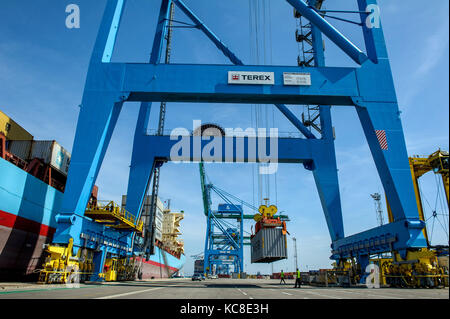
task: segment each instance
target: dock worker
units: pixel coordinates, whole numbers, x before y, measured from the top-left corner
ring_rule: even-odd
[[[286,284],[285,280],[284,279],[284,273],[282,269],[280,275],[281,280],[280,281],[280,285],[282,283]]]
[[[301,275],[299,270],[297,267],[296,272],[296,276],[295,287],[293,288],[297,288],[298,285],[298,288],[301,288]]]

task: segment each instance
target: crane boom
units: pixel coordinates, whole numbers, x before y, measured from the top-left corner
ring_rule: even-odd
[[[208,212],[210,211],[211,207],[211,202],[209,185],[206,182],[206,175],[204,165],[204,163],[200,161],[199,166],[201,184],[202,196],[203,200],[204,212],[205,216],[208,216]]]

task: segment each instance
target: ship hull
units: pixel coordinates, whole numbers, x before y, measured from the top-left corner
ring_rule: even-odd
[[[0,158],[0,281],[35,281],[38,277],[38,272],[44,262],[45,257],[44,244],[51,243],[56,227],[55,216],[61,206],[63,194],[52,187],[5,160]],[[155,255],[151,256],[149,261],[142,261],[142,279],[165,278],[178,271],[184,264],[185,257],[178,258],[166,253],[167,268],[165,265],[161,250],[155,246]]]
[[[185,257],[183,254],[178,258],[166,252],[164,252],[159,248],[155,246],[155,254],[151,256],[148,261],[142,258],[137,258],[137,262],[140,266],[141,271],[142,275],[142,279],[167,278],[180,271],[184,265],[185,261]],[[167,265],[165,263],[163,254],[165,254]]]

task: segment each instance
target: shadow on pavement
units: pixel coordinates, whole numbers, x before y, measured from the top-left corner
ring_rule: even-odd
[[[131,287],[154,288],[162,287],[167,288],[180,288],[179,283],[183,283],[182,288],[197,288],[201,289],[208,288],[234,288],[232,289],[241,288],[243,289],[248,288],[264,288],[256,284],[250,284],[228,283],[213,283],[203,282],[193,283],[189,284],[189,281],[184,281],[182,282],[164,282],[160,283],[156,282],[131,282],[109,283],[104,283],[88,282],[83,285],[90,286],[94,286],[117,287]]]

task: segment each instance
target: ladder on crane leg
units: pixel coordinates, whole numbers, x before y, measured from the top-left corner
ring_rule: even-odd
[[[315,53],[313,45],[313,39],[311,23],[308,21],[305,22],[304,19],[298,11],[294,9],[294,16],[298,21],[297,29],[295,34],[296,40],[301,48],[299,48],[299,55],[297,61],[298,65],[302,67],[315,67]],[[319,106],[314,105],[306,105],[306,111],[302,113],[302,121],[305,126],[314,128],[318,133],[322,133],[320,122],[320,110]],[[323,0],[321,0],[316,2],[315,7],[318,11],[322,8]]]
[[[162,164],[158,162],[154,170],[153,180],[151,201],[150,210],[147,220],[144,248],[145,253],[147,254],[147,250],[149,247],[149,255],[154,254],[154,244],[155,222],[155,216],[157,201],[157,197],[159,192],[160,170],[160,164]],[[168,64],[170,63],[171,54],[171,50],[173,26],[174,10],[174,4],[172,1],[170,11],[170,17],[166,37],[165,36],[166,42],[165,63]],[[158,136],[162,136],[164,132],[166,109],[166,102],[161,102],[160,108],[159,121],[157,133]]]

